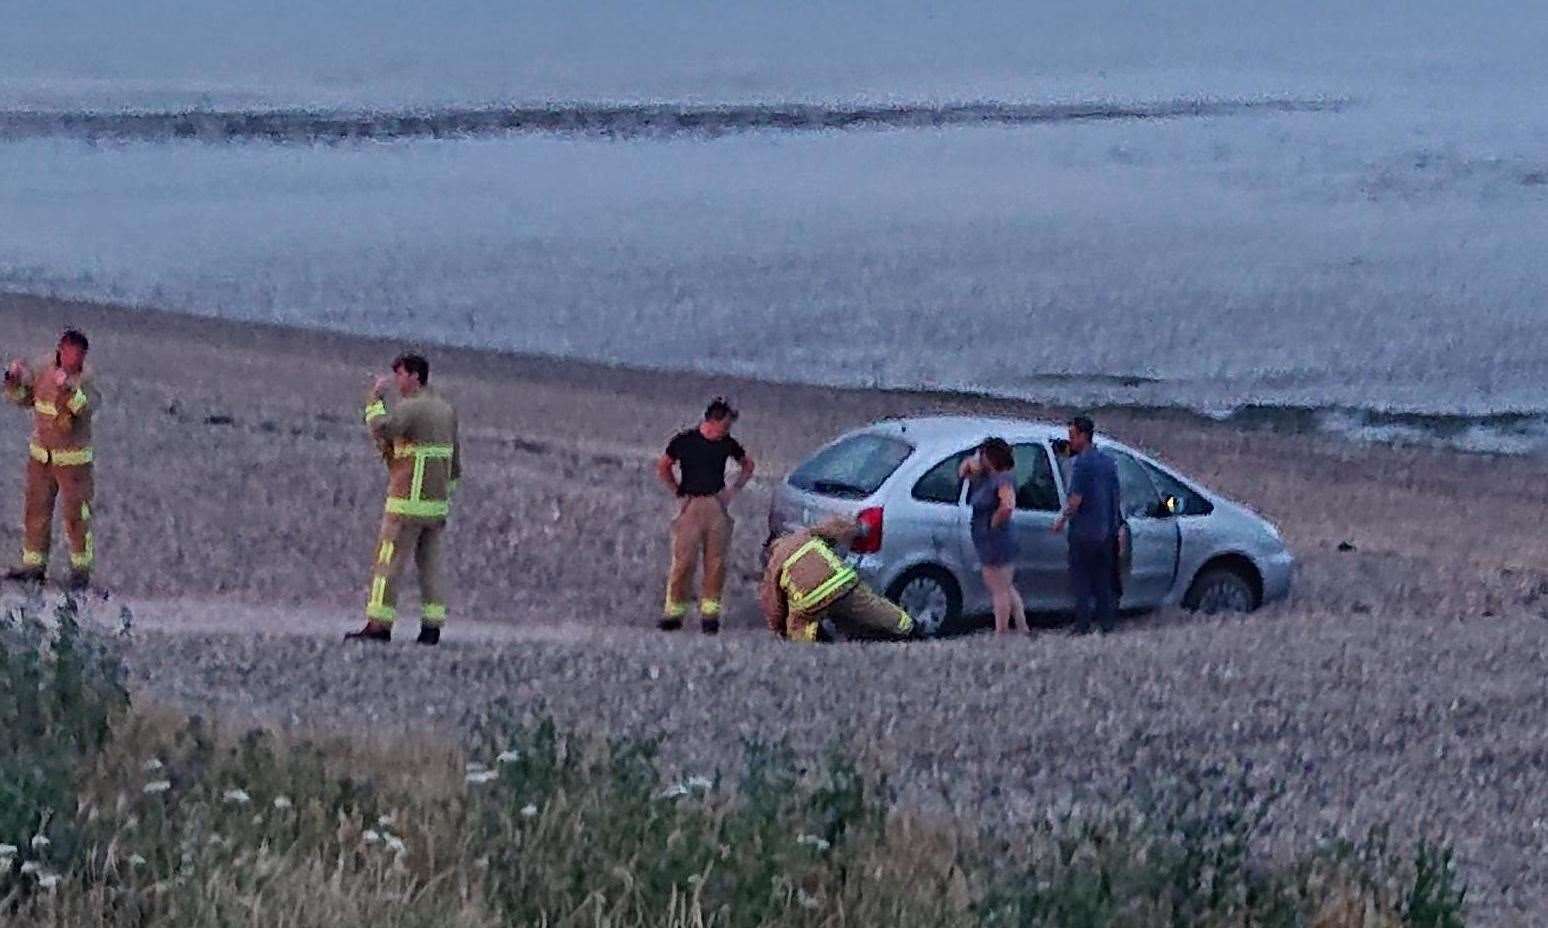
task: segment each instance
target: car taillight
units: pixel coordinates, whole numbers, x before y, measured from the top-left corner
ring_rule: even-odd
[[[861,510],[855,519],[863,531],[850,547],[852,552],[859,554],[877,553],[881,550],[883,530],[883,508],[875,507]]]

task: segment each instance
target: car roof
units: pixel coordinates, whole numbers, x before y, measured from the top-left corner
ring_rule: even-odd
[[[857,431],[864,433],[892,435],[907,440],[921,450],[946,448],[957,451],[990,435],[997,435],[1011,441],[1045,441],[1066,436],[1066,426],[1045,421],[995,417],[958,415],[953,416],[903,417],[879,421]]]

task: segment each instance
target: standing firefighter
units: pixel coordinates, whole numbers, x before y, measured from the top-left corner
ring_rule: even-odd
[[[724,398],[716,398],[708,405],[701,425],[675,435],[658,463],[658,476],[678,500],[676,517],[671,521],[671,561],[663,615],[657,627],[668,632],[680,628],[689,606],[697,561],[702,554],[704,566],[699,602],[701,629],[706,635],[719,632],[727,556],[734,522],[728,510],[732,499],[751,480],[756,466],[729,431],[739,415]],[[733,486],[726,487],[725,471],[728,460],[737,460],[741,470]]]
[[[51,529],[56,498],[62,503],[62,520],[70,551],[69,588],[79,590],[88,587],[94,562],[94,547],[91,527],[93,492],[93,452],[91,444],[91,420],[101,401],[85,364],[89,344],[85,334],[71,328],[62,334],[53,358],[31,365],[17,359],[8,366],[4,379],[4,394],[11,402],[34,412],[25,485],[24,541],[20,566],[6,574],[9,579],[43,582],[51,545]]]
[[[429,387],[429,364],[423,356],[405,353],[393,361],[393,377],[378,377],[368,396],[363,418],[388,467],[388,492],[379,539],[374,552],[374,564],[366,613],[368,621],[363,629],[345,636],[348,640],[389,641],[396,614],[399,579],[410,557],[418,568],[422,610],[419,644],[436,645],[448,613],[440,579],[440,551],[451,499],[462,470],[455,411],[446,399]],[[382,396],[394,382],[401,397],[390,410]]]
[[[791,641],[812,642],[823,640],[822,621],[829,618],[846,633],[861,629],[907,639],[915,634],[915,622],[904,610],[873,592],[860,580],[854,568],[839,558],[831,546],[850,544],[862,530],[856,522],[836,516],[813,527],[779,537],[770,544],[767,564],[760,589],[760,604],[772,632]]]

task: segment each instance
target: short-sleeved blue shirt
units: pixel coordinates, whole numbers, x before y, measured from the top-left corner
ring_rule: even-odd
[[[1081,496],[1081,505],[1072,515],[1069,521],[1069,532],[1072,539],[1084,541],[1103,541],[1116,537],[1120,518],[1119,483],[1115,464],[1112,458],[1093,446],[1073,459],[1070,494]]]

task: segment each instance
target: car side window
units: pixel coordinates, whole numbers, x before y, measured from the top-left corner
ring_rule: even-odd
[[[1150,476],[1149,470],[1133,457],[1110,448],[1105,448],[1106,453],[1114,460],[1120,489],[1120,508],[1125,518],[1156,516],[1162,498]]]
[[[916,483],[912,491],[913,498],[920,501],[955,505],[960,502],[962,482],[959,473],[962,461],[972,452],[964,451],[951,456],[940,462],[924,474]]]
[[[1047,448],[1041,443],[1017,444],[1013,449],[1016,463],[1017,509],[1023,510],[1057,512],[1060,508],[1060,499]]]
[[[1175,497],[1179,504],[1177,516],[1195,516],[1206,515],[1212,512],[1213,506],[1206,498],[1176,478],[1154,466],[1145,463],[1146,469],[1163,496]]]

